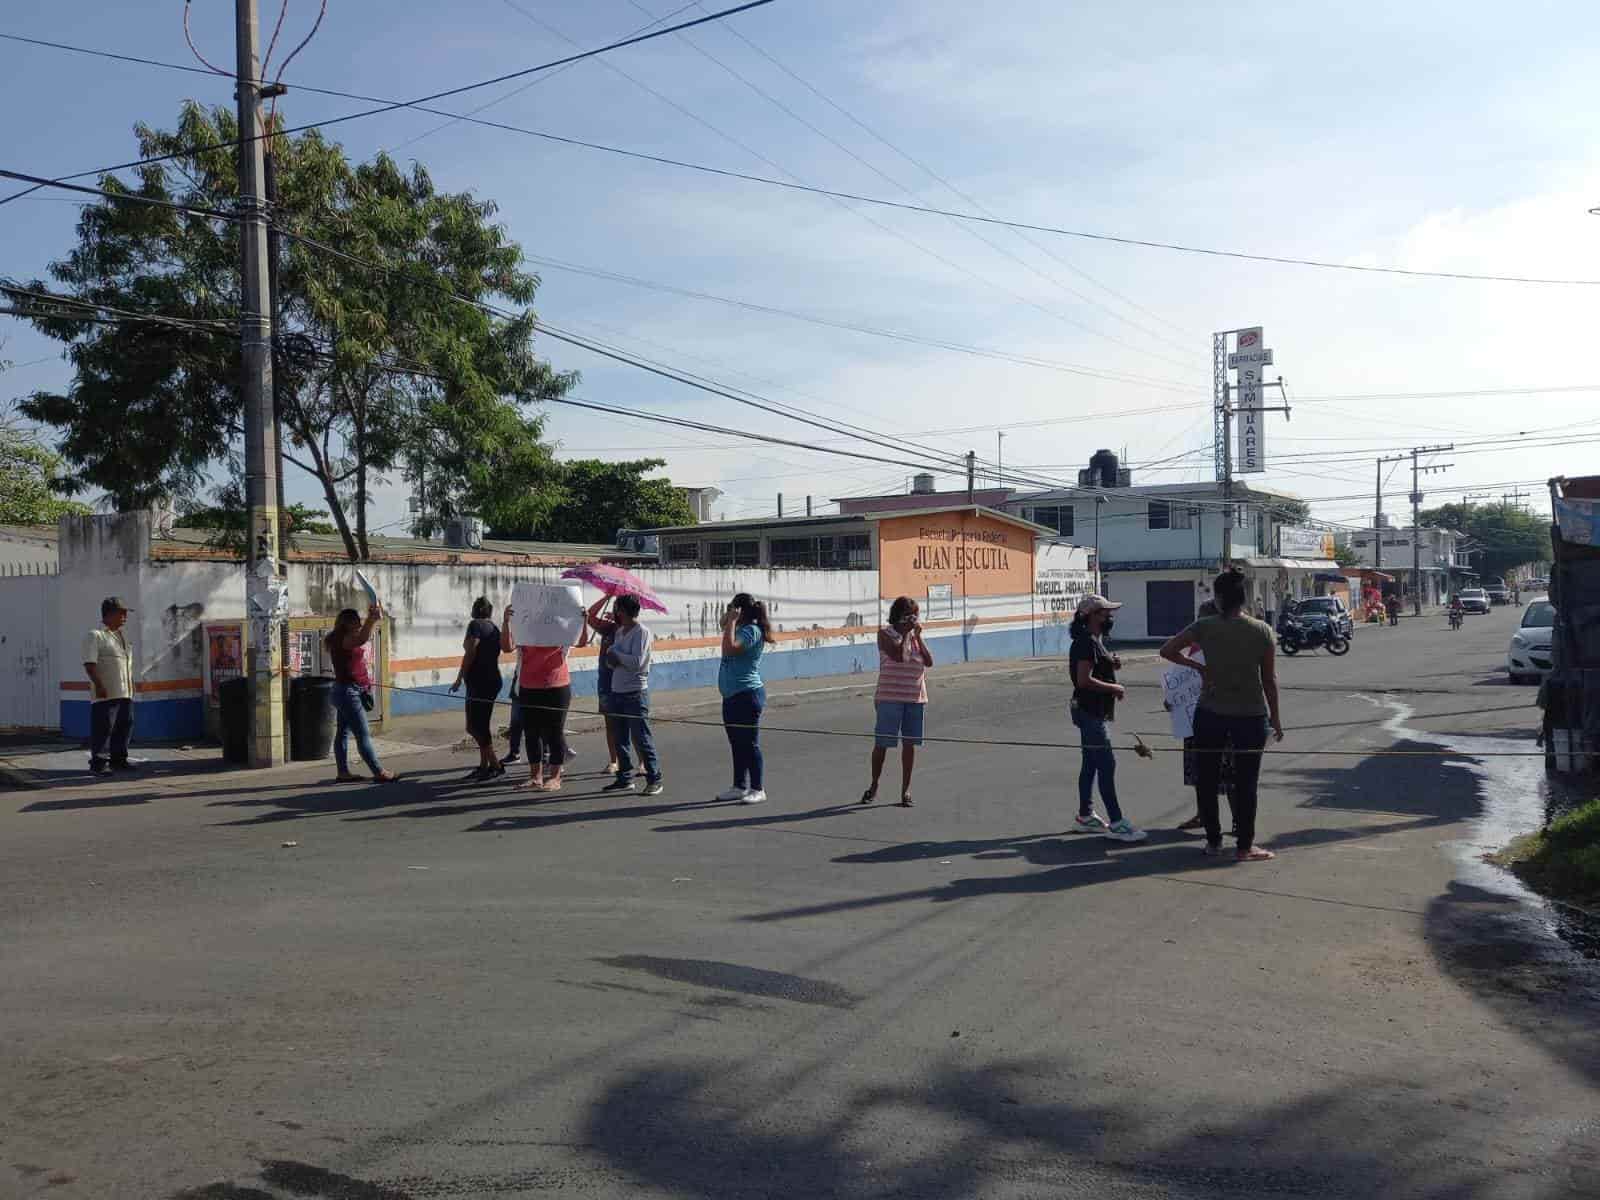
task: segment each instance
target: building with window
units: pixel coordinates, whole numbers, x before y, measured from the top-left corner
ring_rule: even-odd
[[[1357,559],[1360,568],[1378,570],[1394,578],[1403,594],[1409,599],[1418,592],[1413,570],[1420,558],[1422,604],[1442,604],[1452,587],[1471,574],[1459,542],[1462,535],[1451,529],[1424,528],[1418,533],[1414,527],[1397,528],[1386,526],[1381,529],[1366,529],[1340,535],[1343,543]],[[1413,542],[1420,543],[1414,553]]]
[[[1320,593],[1338,570],[1330,544],[1311,554],[1283,554],[1280,549],[1280,530],[1290,529],[1279,516],[1285,496],[1235,483],[1231,505],[1226,502],[1220,482],[1136,486],[1109,451],[1099,451],[1090,469],[1080,473],[1080,487],[1015,494],[1000,507],[1077,544],[1094,548],[1106,595],[1126,605],[1117,616],[1120,637],[1163,639],[1192,623],[1199,604],[1210,597],[1213,580],[1222,566],[1224,537],[1231,509],[1233,562],[1245,572],[1251,588],[1250,607],[1259,615],[1274,614],[1286,600]]]

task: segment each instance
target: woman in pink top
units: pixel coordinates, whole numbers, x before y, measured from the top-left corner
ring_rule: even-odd
[[[504,611],[501,628],[501,648],[519,653],[519,690],[518,700],[523,716],[530,777],[522,787],[538,791],[559,791],[562,786],[562,771],[566,758],[565,723],[572,696],[570,673],[567,660],[572,646],[517,646],[510,626],[514,609],[507,605]],[[550,772],[548,779],[544,774],[547,758]]]
[[[877,640],[880,657],[880,671],[875,697],[876,714],[875,743],[871,758],[871,780],[859,803],[868,804],[875,798],[888,749],[900,743],[902,750],[902,790],[900,806],[913,806],[910,788],[916,750],[923,738],[923,717],[927,699],[925,676],[934,659],[924,640],[917,602],[903,595],[891,604],[888,623],[878,633]]]

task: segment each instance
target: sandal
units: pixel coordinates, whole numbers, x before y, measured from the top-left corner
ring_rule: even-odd
[[[545,785],[542,780],[531,778],[519,785],[519,790],[545,791]]]
[[[1238,850],[1235,856],[1237,862],[1255,862],[1271,860],[1277,856],[1273,852],[1257,847]]]
[[[1204,827],[1204,821],[1201,816],[1197,815],[1180,824],[1177,828],[1180,831],[1190,831],[1200,829]]]
[[[867,788],[860,797],[859,803],[864,805],[872,802],[877,793],[877,784],[875,783]]]
[[[381,771],[373,776],[372,783],[389,783],[394,782],[400,777],[393,772]]]
[[[541,790],[548,792],[559,792],[562,788],[562,780],[559,776],[551,780],[546,781]]]
[[[899,806],[908,808],[915,807],[910,792],[905,792],[899,802]]]

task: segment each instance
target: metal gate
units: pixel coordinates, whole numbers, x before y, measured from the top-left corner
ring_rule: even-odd
[[[60,663],[56,661],[59,614],[59,576],[54,575],[0,576],[0,729],[60,729]]]

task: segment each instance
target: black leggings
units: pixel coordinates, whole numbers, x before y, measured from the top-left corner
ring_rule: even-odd
[[[554,771],[560,772],[566,757],[565,722],[572,695],[570,684],[555,688],[521,688],[519,699],[522,711],[528,759],[531,770],[537,771],[547,752],[550,765]]]
[[[1218,798],[1225,750],[1231,741],[1233,774],[1229,792],[1239,851],[1249,850],[1254,843],[1258,796],[1258,782],[1268,731],[1267,717],[1223,716],[1201,706],[1196,710],[1193,724],[1198,776],[1197,801],[1208,841],[1212,846],[1220,845],[1222,839]]]

